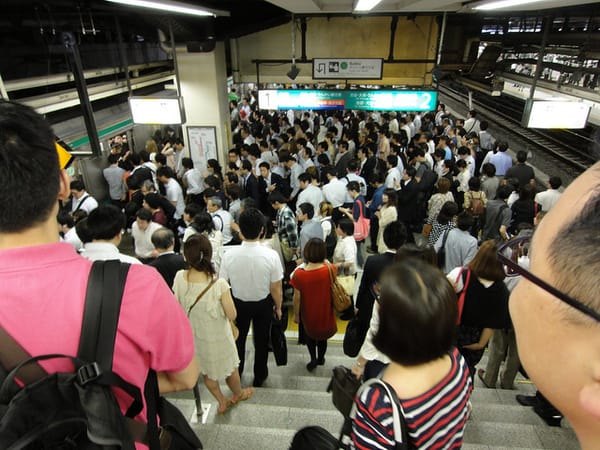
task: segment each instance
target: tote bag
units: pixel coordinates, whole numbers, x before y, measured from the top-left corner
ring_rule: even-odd
[[[361,202],[359,202],[359,216],[354,225],[354,231],[353,236],[356,241],[364,241],[369,234],[370,226],[370,221],[365,217],[364,212],[364,204]]]

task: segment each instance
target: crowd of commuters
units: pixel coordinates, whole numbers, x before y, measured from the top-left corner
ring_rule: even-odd
[[[476,374],[487,387],[511,388],[520,362],[545,394],[518,400],[533,407],[545,419],[566,414],[585,440],[590,415],[600,416],[593,393],[597,386],[583,376],[569,385],[570,393],[588,392],[593,399],[578,405],[555,389],[530,354],[518,355],[516,349],[533,349],[544,332],[542,325],[528,326],[522,299],[508,304],[517,275],[524,279],[512,296],[537,288],[530,269],[549,282],[555,279],[576,301],[566,302],[597,320],[597,306],[577,284],[556,274],[558,259],[550,270],[534,260],[528,244],[535,228],[533,246],[552,256],[562,254],[550,245],[552,237],[570,227],[590,242],[594,236],[551,211],[562,206],[559,177],[551,177],[547,191],[538,190],[526,153],[519,151],[514,166],[505,142],[496,142],[473,110],[466,121],[453,120],[442,105],[431,113],[269,114],[245,103],[236,116],[234,144],[223,169],[215,159],[198,169],[187,156],[182,142],[172,134],[148,142],[137,152],[115,139],[104,175],[110,190],[110,204],[99,205],[80,180],[69,180],[51,155],[52,141],[47,124],[31,110],[5,102],[1,125],[7,130],[0,149],[6,153],[14,146],[30,149],[18,158],[44,156],[52,169],[25,175],[33,180],[26,202],[3,197],[3,205],[22,210],[5,218],[0,234],[3,251],[15,261],[31,261],[21,268],[23,273],[0,271],[4,280],[16,289],[6,302],[21,299],[14,277],[36,271],[34,290],[62,280],[64,267],[69,265],[70,289],[61,310],[80,309],[91,260],[116,259],[135,264],[126,292],[139,292],[139,297],[156,304],[152,310],[137,306],[136,297],[124,299],[123,308],[137,311],[118,327],[144,341],[116,352],[115,365],[139,384],[148,365],[158,371],[166,391],[193,387],[200,373],[222,413],[254,393],[241,385],[250,325],[254,344],[253,387],[263,386],[268,377],[269,325],[281,319],[285,285],[293,288],[294,317],[309,353],[308,371],[324,364],[328,340],[337,330],[331,299],[330,272],[352,280],[362,270],[361,283],[350,291],[364,344],[353,372],[364,379],[381,376],[400,398],[412,443],[430,448],[459,447],[470,408],[468,400]],[[388,418],[391,398],[372,388],[360,394],[349,448],[368,448],[374,435],[382,437],[381,449],[394,444]],[[73,326],[68,339],[36,343],[4,307],[0,323],[30,344],[32,353],[75,353],[78,328]],[[178,333],[148,337],[139,330],[164,315]],[[597,185],[594,168],[569,190],[577,203],[590,194],[584,188]],[[442,429],[433,418],[441,401],[453,401],[451,428]],[[118,251],[125,230],[131,230],[136,258]],[[586,319],[575,317],[572,332],[572,343],[583,341]],[[157,359],[132,366],[140,349],[148,348]],[[593,223],[595,210],[582,209],[567,215]],[[475,369],[487,345],[491,354],[485,369]],[[363,216],[371,223],[366,237],[357,233]],[[15,111],[29,122],[16,124],[7,119]],[[226,397],[218,384],[224,378],[233,395]],[[31,318],[45,330],[49,326],[41,316]],[[570,336],[562,324],[555,332]],[[230,323],[236,324],[239,336],[235,337]],[[35,189],[44,182],[43,196]],[[65,243],[56,244],[59,231]],[[547,322],[558,320],[548,313]],[[416,245],[428,240],[430,247]],[[586,256],[573,254],[576,261]]]

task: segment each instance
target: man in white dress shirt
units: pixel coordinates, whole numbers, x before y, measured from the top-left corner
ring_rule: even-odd
[[[101,206],[91,212],[89,216],[86,220],[86,231],[92,241],[84,244],[83,250],[80,252],[82,256],[93,261],[98,260],[108,260],[117,259],[123,262],[133,264],[142,264],[139,260],[133,257],[120,253],[118,247],[121,242],[123,232],[125,224],[125,216],[116,206],[110,205],[105,206]]]
[[[244,209],[240,215],[239,226],[243,240],[240,248],[233,248],[224,254],[218,277],[226,279],[230,283],[237,312],[236,324],[239,330],[239,336],[236,343],[240,360],[239,371],[241,376],[245,365],[247,335],[251,322],[253,329],[253,340],[255,352],[253,386],[260,387],[268,376],[267,366],[270,324],[273,317],[281,318],[283,270],[279,256],[274,250],[261,244],[259,240],[264,232],[264,217],[260,211],[255,208]]]
[[[556,176],[552,176],[549,180],[548,189],[535,195],[535,203],[541,206],[541,211],[547,212],[557,203],[560,198],[562,194],[558,189],[562,184],[562,180]]]
[[[227,245],[230,244],[233,238],[231,226],[232,218],[230,213],[222,208],[222,200],[217,196],[212,196],[207,201],[207,210],[213,218],[213,222],[216,230],[221,231],[223,235],[223,245]]]
[[[81,180],[73,180],[70,184],[70,189],[72,197],[71,215],[77,211],[82,210],[88,214],[96,208],[98,207],[98,203],[95,198],[86,192],[84,184]]]
[[[134,240],[134,250],[137,257],[143,262],[149,262],[158,255],[151,240],[151,237],[154,232],[163,227],[160,224],[152,221],[152,214],[149,210],[142,208],[136,212],[136,219],[132,226],[132,236]]]
[[[324,200],[323,194],[320,188],[316,186],[311,183],[311,176],[309,173],[305,172],[299,176],[299,182],[301,190],[298,195],[297,205],[304,203],[310,203],[313,207],[315,211],[319,211],[319,207],[320,203]]]

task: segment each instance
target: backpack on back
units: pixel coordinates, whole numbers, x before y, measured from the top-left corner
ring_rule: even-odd
[[[30,357],[24,349],[0,327],[0,362],[5,372],[0,372],[0,448],[14,450],[63,450],[72,449],[95,450],[135,450],[132,420],[143,408],[142,396],[139,388],[128,383],[112,371],[113,354],[122,294],[129,266],[118,261],[98,261],[93,264],[88,283],[82,330],[77,357],[54,354]],[[74,372],[47,373],[37,362],[58,358],[71,359],[75,368]],[[123,389],[134,400],[124,416],[110,387]]]
[[[482,217],[485,212],[485,206],[481,197],[477,198],[472,197],[471,200],[470,207],[469,205],[468,212],[474,217]]]

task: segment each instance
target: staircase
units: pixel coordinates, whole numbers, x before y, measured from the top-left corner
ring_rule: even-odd
[[[190,391],[169,396],[191,421],[206,450],[228,450],[232,449],[255,450],[287,450],[296,430],[308,425],[320,425],[337,436],[344,420],[331,402],[331,396],[326,390],[333,367],[337,365],[351,366],[355,360],[344,356],[340,340],[331,340],[327,351],[325,366],[319,366],[312,374],[304,368],[309,359],[306,346],[298,346],[294,338],[288,338],[288,366],[277,367],[270,355],[269,376],[262,388],[257,388],[253,398],[237,405],[222,416],[216,414],[216,402],[202,384],[200,390],[205,411],[204,416],[198,423],[193,395]],[[471,399],[474,408],[466,428],[463,449],[552,449],[563,450],[580,449],[572,429],[564,421],[561,428],[548,427],[530,408],[519,405],[514,398],[517,393],[531,394],[535,393],[535,387],[521,377],[517,379],[516,390],[486,389],[476,376],[475,387]],[[242,376],[242,386],[251,385],[252,376],[251,371]],[[251,343],[246,365],[251,369],[254,356]],[[232,395],[224,384],[222,388],[226,396]],[[480,366],[485,367],[485,356]]]

